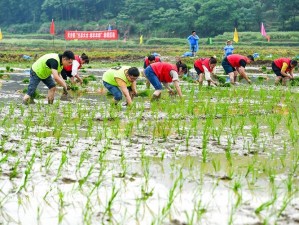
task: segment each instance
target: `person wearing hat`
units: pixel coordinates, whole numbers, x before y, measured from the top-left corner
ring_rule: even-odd
[[[282,83],[282,85],[286,86],[286,84],[287,80],[292,79],[293,79],[293,73],[294,69],[297,65],[298,64],[297,60],[293,60],[290,58],[278,58],[272,62],[272,69],[275,74],[276,74],[275,85],[277,85],[280,83]]]
[[[170,95],[174,94],[174,92],[169,85],[169,83],[173,82],[176,90],[179,96],[182,97],[182,94],[179,83],[179,76],[181,76],[187,73],[187,68],[186,64],[185,64],[180,61],[179,60],[176,64],[172,64],[165,62],[158,62],[150,64],[145,70],[145,74],[147,78],[154,87],[155,88],[155,92],[153,94],[152,100],[155,100],[160,98],[162,90],[162,83],[161,85],[162,82],[164,86],[168,91]]]
[[[225,57],[229,55],[233,54],[234,46],[233,48],[232,42],[233,41],[229,40],[226,42],[226,46],[224,48],[224,55]]]
[[[75,59],[73,60],[72,65],[64,66],[63,70],[61,71],[61,75],[65,81],[66,79],[67,81],[67,77],[69,77],[71,81],[71,83],[75,83],[75,77],[79,82],[81,85],[83,82],[83,81],[79,75],[78,71],[82,66],[83,64],[87,64],[89,63],[89,59],[87,55],[84,52],[81,56],[77,55],[75,55]]]
[[[254,57],[251,55],[245,56],[237,54],[233,54],[224,58],[222,62],[222,66],[226,73],[227,74],[229,75],[230,81],[231,84],[235,85],[238,74],[240,74],[241,78],[243,78],[250,84],[251,84],[251,80],[248,77],[245,71],[245,69],[246,65],[251,63],[254,61]]]

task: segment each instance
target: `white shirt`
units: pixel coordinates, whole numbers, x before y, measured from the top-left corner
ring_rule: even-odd
[[[179,80],[179,76],[177,72],[175,70],[171,70],[170,72],[171,78],[172,76],[172,81]]]
[[[210,72],[209,71],[206,67],[206,66],[203,65],[203,67],[206,81],[207,80],[211,80]],[[212,72],[214,75],[216,71],[216,67],[214,67]]]
[[[78,73],[78,69],[80,65],[80,64],[77,60],[73,60],[72,65],[72,73],[71,74],[72,76],[76,76]]]

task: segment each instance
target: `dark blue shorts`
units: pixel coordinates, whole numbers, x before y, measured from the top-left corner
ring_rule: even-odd
[[[198,75],[202,73],[204,73],[204,71],[201,71],[198,67],[194,66],[194,68]]]
[[[27,94],[32,97],[37,88],[37,87],[41,80],[49,89],[50,89],[56,86],[56,85],[51,75],[45,79],[43,79],[39,78],[35,72],[31,69],[30,72],[30,79]]]
[[[222,66],[224,70],[226,73],[227,74],[231,73],[232,72],[236,71],[236,69],[230,65],[226,57],[225,57],[222,62]]]
[[[281,68],[277,67],[275,63],[273,61],[272,64],[272,68],[273,72],[277,75],[275,76],[279,76],[283,77],[283,75],[281,73]]]

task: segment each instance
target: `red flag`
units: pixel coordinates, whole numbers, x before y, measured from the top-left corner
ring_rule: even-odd
[[[53,18],[50,26],[50,33],[51,35],[55,35],[55,26]]]

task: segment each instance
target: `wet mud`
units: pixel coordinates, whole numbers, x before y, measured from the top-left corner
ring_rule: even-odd
[[[61,88],[56,93],[54,105],[48,105],[45,98],[37,99],[34,105],[22,105],[23,89],[29,85],[22,82],[28,75],[28,71],[21,71],[9,74],[9,78],[1,80],[0,93],[0,166],[1,170],[0,183],[1,188],[0,197],[1,212],[0,224],[170,224],[295,224],[299,222],[298,180],[299,155],[298,150],[298,124],[296,98],[298,91],[294,87],[289,94],[284,87],[278,88],[270,84],[250,87],[244,83],[234,88],[199,88],[194,84],[185,82],[181,84],[185,94],[184,99],[170,98],[164,93],[160,102],[150,102],[150,96],[135,98],[136,105],[131,109],[120,104],[116,107],[110,104],[111,98],[101,91],[100,78],[104,70],[87,71],[96,75],[97,81],[90,83],[81,93],[71,92],[72,99],[68,101],[60,101]],[[42,84],[38,87],[42,95],[46,96],[47,90]],[[145,85],[139,85],[139,89],[145,89]],[[233,98],[240,92],[242,97]],[[205,96],[201,100],[198,96]]]

